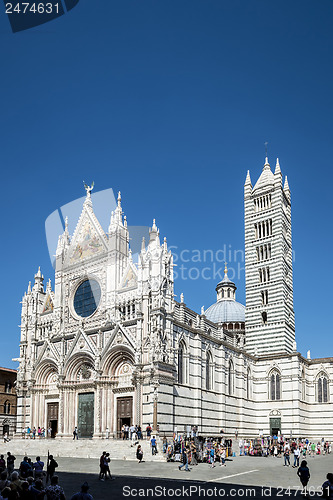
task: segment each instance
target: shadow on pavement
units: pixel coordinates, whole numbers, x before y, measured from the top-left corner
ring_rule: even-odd
[[[59,472],[59,483],[64,488],[67,500],[70,500],[72,495],[80,490],[80,485],[87,481],[90,487],[89,492],[95,500],[101,500],[135,498],[190,498],[194,499],[211,498],[249,498],[276,499],[307,498],[301,491],[301,489],[274,488],[225,483],[209,481],[210,482],[197,481],[188,476],[192,473],[183,471],[180,479],[168,479],[152,477],[144,477],[140,478],[132,476],[125,476],[117,475],[114,480],[99,481],[97,474]],[[317,490],[311,490],[308,498],[319,498],[323,495]]]

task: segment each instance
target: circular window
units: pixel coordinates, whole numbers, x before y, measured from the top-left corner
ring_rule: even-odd
[[[96,310],[99,304],[101,296],[101,291],[99,283],[95,280],[91,279],[87,279],[79,286],[75,293],[73,303],[76,314],[82,317],[87,317],[93,314]]]

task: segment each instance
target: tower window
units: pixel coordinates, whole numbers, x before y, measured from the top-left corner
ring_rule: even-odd
[[[273,372],[270,377],[270,399],[273,400],[280,400],[281,388],[280,374],[277,372]]]
[[[6,414],[10,414],[10,403],[7,399],[7,401],[5,401],[4,406],[4,413]]]
[[[264,326],[266,323],[267,325],[267,312],[265,311],[262,312],[262,318]]]
[[[321,374],[317,382],[317,398],[319,403],[324,403],[328,402],[328,380],[325,374]]]
[[[12,385],[10,381],[7,381],[5,384],[5,392],[7,393],[11,393]]]

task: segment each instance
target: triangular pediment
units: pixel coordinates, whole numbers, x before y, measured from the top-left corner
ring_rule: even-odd
[[[123,327],[118,324],[114,329],[102,352],[102,358],[108,353],[113,346],[121,345],[125,345],[134,350],[135,350],[135,340],[127,329]]]
[[[79,330],[79,331],[75,339],[73,340],[71,345],[68,351],[66,357],[66,361],[70,358],[75,354],[84,352],[85,354],[89,354],[93,356],[97,355],[96,354],[96,346],[82,330]]]
[[[123,289],[129,289],[137,287],[137,271],[133,263],[129,263],[126,269],[120,282],[120,288]]]
[[[59,354],[53,345],[53,344],[46,340],[40,351],[39,351],[36,363],[37,367],[40,361],[41,362],[44,358],[53,359],[56,361],[60,360],[59,359]]]
[[[67,264],[75,264],[84,260],[89,259],[107,250],[107,238],[91,207],[86,205],[84,205],[83,209],[74,233],[67,255]]]

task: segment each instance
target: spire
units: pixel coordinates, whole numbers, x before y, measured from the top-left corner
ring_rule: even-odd
[[[285,177],[284,187],[284,191],[290,191],[289,185],[287,177],[287,174]]]
[[[41,291],[43,291],[43,284],[44,278],[41,272],[40,266],[37,272],[34,277],[35,279],[34,286],[34,290]]]
[[[31,281],[29,281],[27,292],[27,294],[30,294],[31,292]]]
[[[267,170],[269,169],[270,171],[270,165],[268,159],[268,158],[266,155],[265,162],[263,170],[265,169]]]
[[[280,169],[279,159],[277,158],[276,162],[275,173],[274,171],[275,175],[279,173],[281,173],[281,167]]]
[[[117,206],[115,210],[111,212],[111,215],[109,229],[109,233],[111,233],[114,228],[111,226],[122,226],[124,225],[125,228],[127,227],[127,223],[126,216],[124,216],[124,224],[123,223],[122,216],[123,213],[121,203],[121,195],[120,190],[118,193]]]
[[[50,277],[47,283],[46,292],[50,292],[52,288],[51,285],[51,280]]]
[[[250,171],[248,169],[245,183],[245,186],[250,185],[252,188],[252,184],[250,175]]]
[[[224,273],[227,278],[228,276],[227,277],[228,274],[227,264],[225,261],[225,266]]]
[[[150,244],[155,241],[156,241],[158,245],[160,244],[159,239],[159,231],[156,225],[156,219],[153,219],[153,224],[150,230],[149,231],[150,238],[149,243]]]
[[[184,296],[183,291],[180,295],[180,302],[183,303],[184,303]]]
[[[145,242],[145,238],[143,235],[141,246],[141,251],[144,252],[145,252],[145,248],[146,246]]]

